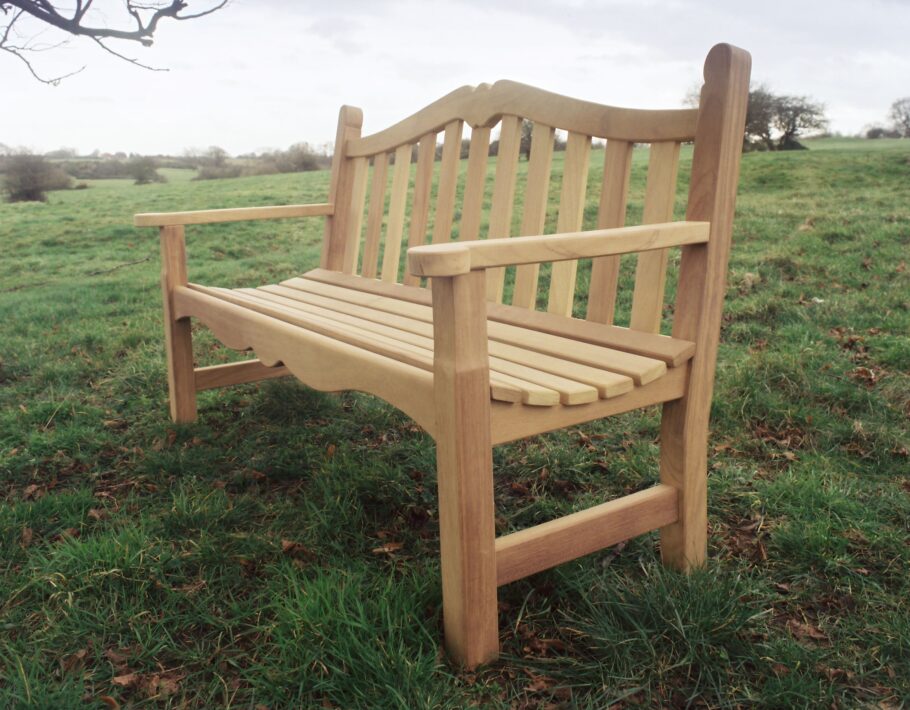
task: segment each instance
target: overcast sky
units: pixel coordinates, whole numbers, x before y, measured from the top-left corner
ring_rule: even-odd
[[[910,93],[910,0],[728,1],[700,0],[506,0],[467,0],[447,3],[368,0],[235,0],[225,9],[209,17],[181,23],[162,21],[151,49],[120,42],[118,50],[170,71],[148,72],[106,55],[89,40],[75,39],[62,49],[33,57],[37,68],[48,74],[87,64],[86,70],[54,87],[38,84],[15,58],[0,52],[0,142],[41,152],[65,146],[87,153],[93,150],[180,154],[186,148],[219,145],[232,154],[282,147],[301,141],[319,144],[333,140],[338,107],[344,102],[364,108],[364,134],[382,128],[459,86],[508,78],[580,98],[619,105],[653,108],[678,107],[687,91],[700,81],[703,58],[711,45],[724,40],[748,49],[753,55],[753,79],[766,83],[777,93],[807,94],[826,105],[832,130],[855,134],[869,123],[884,122],[891,102]],[[96,0],[95,22],[119,18],[117,0]],[[190,0],[191,11],[206,0]],[[51,30],[41,40],[56,39]]]

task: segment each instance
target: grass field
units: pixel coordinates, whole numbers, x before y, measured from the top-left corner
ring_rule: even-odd
[[[661,568],[656,536],[650,535],[502,588],[500,597],[503,658],[474,674],[459,673],[442,654],[434,452],[431,440],[402,415],[366,395],[321,395],[286,379],[201,394],[199,423],[176,427],[167,420],[156,233],[130,227],[133,212],[322,201],[328,186],[325,172],[192,183],[172,174],[167,184],[136,187],[125,181],[93,182],[88,190],[52,193],[47,204],[0,204],[0,616],[0,707],[456,708],[751,707],[897,708],[910,705],[910,276],[910,141],[814,142],[810,151],[744,156],[709,451],[710,565],[688,578]],[[516,529],[635,490],[656,480],[658,412],[649,410],[496,449],[498,532]],[[221,285],[253,285],[285,277],[317,264],[322,224],[314,220],[189,228],[190,279]],[[200,365],[237,359],[200,329],[196,348]],[[636,150],[630,221],[640,215],[647,153]],[[592,226],[597,202],[591,195],[585,221]]]

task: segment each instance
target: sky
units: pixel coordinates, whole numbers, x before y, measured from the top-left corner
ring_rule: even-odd
[[[753,80],[767,84],[775,93],[806,95],[825,104],[831,130],[853,135],[871,123],[885,123],[890,103],[910,93],[910,0],[828,0],[744,2],[737,0],[463,0],[456,2],[393,0],[232,0],[228,7],[210,16],[186,22],[161,21],[152,48],[129,43],[111,43],[120,52],[167,71],[154,72],[135,67],[105,53],[86,38],[75,38],[62,48],[33,55],[35,68],[46,74],[87,67],[55,87],[38,84],[16,58],[0,51],[0,143],[41,152],[69,146],[84,154],[92,151],[173,154],[217,144],[233,155],[288,146],[303,141],[318,145],[333,141],[339,105],[347,103],[364,109],[364,134],[382,129],[461,85],[512,79],[571,96],[613,105],[673,109],[700,82],[703,59],[712,44],[728,41],[752,52]],[[92,22],[113,24],[123,16],[119,0],[96,0]],[[62,37],[53,29],[38,38],[48,44]],[[206,0],[189,0],[189,11],[206,7]]]

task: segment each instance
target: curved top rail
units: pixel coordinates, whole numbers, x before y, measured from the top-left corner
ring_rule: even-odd
[[[694,139],[698,109],[647,110],[615,107],[572,98],[513,81],[501,80],[492,85],[464,86],[448,94],[385,130],[346,142],[347,157],[369,156],[389,151],[429,133],[441,131],[446,124],[456,119],[462,119],[473,128],[495,125],[503,115],[514,115],[557,128],[601,138],[640,142],[671,141],[685,141]]]

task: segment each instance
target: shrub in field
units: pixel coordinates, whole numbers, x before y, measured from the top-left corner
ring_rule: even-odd
[[[166,182],[166,178],[157,171],[157,163],[154,158],[143,156],[133,156],[127,164],[127,171],[130,177],[134,178],[136,186],[158,182]]]
[[[10,202],[23,201],[46,201],[46,192],[52,190],[66,189],[70,187],[72,178],[59,167],[50,162],[41,156],[29,154],[19,154],[4,159],[4,187]]]
[[[196,180],[208,180],[239,177],[243,172],[243,167],[239,165],[224,165],[222,166],[206,166],[200,167],[197,174],[193,179]]]

